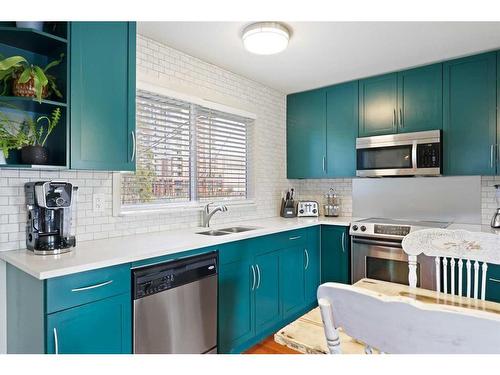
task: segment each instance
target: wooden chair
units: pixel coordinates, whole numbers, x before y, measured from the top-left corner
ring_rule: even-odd
[[[318,290],[318,298],[328,347],[331,354],[341,354],[338,328],[342,327],[346,334],[367,344],[365,352],[370,353],[374,347],[384,353],[405,354],[473,354],[500,353],[500,314],[445,305],[426,304],[408,297],[389,297],[373,291],[353,286],[335,283],[321,284]]]
[[[403,240],[402,245],[404,251],[408,254],[409,264],[409,273],[408,278],[410,287],[417,287],[417,256],[423,254],[435,258],[436,287],[438,292],[448,293],[485,300],[487,280],[488,264],[500,264],[500,235],[478,232],[470,232],[463,230],[427,229],[408,234]],[[500,282],[500,280],[489,279],[493,282]]]

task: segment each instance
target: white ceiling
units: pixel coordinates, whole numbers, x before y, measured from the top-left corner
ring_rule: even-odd
[[[268,56],[254,55],[244,50],[240,37],[242,30],[249,23],[245,22],[140,22],[139,33],[186,53],[286,93],[296,92],[369,76],[489,50],[500,48],[500,22],[284,22],[293,31],[288,48],[280,54]]]

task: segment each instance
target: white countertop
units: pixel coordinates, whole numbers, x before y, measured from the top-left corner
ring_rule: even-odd
[[[206,236],[195,233],[208,229],[199,227],[186,229],[151,233],[120,237],[108,239],[80,242],[71,252],[59,255],[42,256],[34,254],[27,250],[20,250],[0,252],[0,258],[36,278],[41,280],[140,260],[226,243],[320,224],[329,225],[349,226],[353,219],[349,217],[327,218],[293,218],[287,219],[279,217],[244,221],[209,228],[214,229],[232,226],[254,226],[259,228],[250,231],[219,236]]]

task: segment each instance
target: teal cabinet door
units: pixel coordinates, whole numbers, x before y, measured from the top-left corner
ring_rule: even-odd
[[[348,232],[348,228],[340,226],[332,226],[324,225],[321,229],[321,282],[338,282],[348,284],[350,284],[350,248]]]
[[[324,89],[320,89],[291,95],[287,95],[287,176],[289,179],[296,178],[320,178],[325,176],[326,172],[326,128],[325,124],[326,120],[326,97]]]
[[[132,350],[132,338],[131,307],[130,294],[127,293],[48,315],[46,323],[46,351],[50,354],[130,354]]]
[[[71,125],[71,169],[128,171],[135,171],[135,80],[136,38],[136,24],[132,22],[70,22],[70,29]]]
[[[496,302],[500,302],[500,265],[490,264],[489,263],[487,273],[486,296],[486,300]]]
[[[396,117],[397,99],[397,73],[393,73],[364,79],[359,81],[359,137],[397,133]]]
[[[442,129],[443,117],[442,64],[435,64],[419,68],[403,71],[398,73],[398,132],[400,133]]]
[[[326,107],[327,116],[326,127],[326,136],[327,158],[326,168],[328,177],[353,177],[356,173],[356,139],[358,135],[358,81],[355,81],[329,87],[326,91],[327,102]]]
[[[219,309],[218,328],[219,332],[218,341],[219,353],[229,353],[234,348],[250,339],[254,336],[253,293],[252,289],[255,285],[256,281],[254,274],[251,269],[251,259],[221,265],[219,269]]]
[[[316,302],[317,298],[317,289],[320,283],[320,226],[315,226],[317,227],[308,228],[307,240],[307,244],[305,249],[306,253],[305,280],[305,294],[306,304]]]
[[[256,272],[257,280],[255,288],[255,329],[257,335],[279,321],[281,316],[280,315],[279,274],[280,269],[279,265],[280,251],[275,251],[256,256],[254,265]]]
[[[444,154],[444,175],[493,175],[496,170],[495,150],[496,136],[496,53],[487,53],[444,63],[444,115],[443,132]]]
[[[305,304],[305,277],[306,255],[306,249],[302,247],[294,247],[282,250],[280,266],[280,276],[283,316],[286,318],[301,310]]]

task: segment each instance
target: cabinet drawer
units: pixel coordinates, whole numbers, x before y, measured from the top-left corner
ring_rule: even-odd
[[[46,290],[47,312],[48,314],[69,308],[123,293],[129,292],[131,287],[130,280],[130,264],[114,266],[50,279],[46,280]]]

